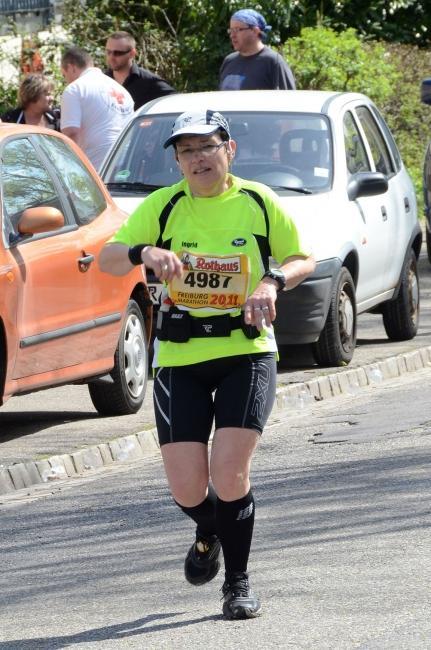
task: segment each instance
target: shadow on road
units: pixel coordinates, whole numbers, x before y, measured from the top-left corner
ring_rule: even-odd
[[[55,411],[27,411],[22,413],[10,412],[0,412],[0,441],[5,442],[20,437],[33,434],[51,427],[62,425],[71,422],[77,422],[101,417],[95,412],[73,411],[60,413]]]
[[[42,637],[27,639],[18,639],[0,643],[0,649],[9,650],[34,650],[38,648],[45,650],[58,650],[73,644],[77,644],[113,640],[117,640],[144,634],[178,628],[186,627],[208,621],[213,621],[222,618],[222,616],[209,616],[175,622],[149,624],[162,619],[170,618],[181,615],[185,612],[173,612],[175,613],[154,614],[129,622],[116,624],[68,635],[52,637]]]

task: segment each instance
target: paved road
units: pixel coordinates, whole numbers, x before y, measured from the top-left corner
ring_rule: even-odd
[[[8,466],[15,462],[25,462],[71,452],[89,445],[96,444],[153,427],[152,386],[150,380],[144,405],[138,414],[124,417],[108,418],[99,418],[95,412],[85,386],[68,386],[10,399],[0,410],[0,465]],[[400,343],[388,341],[379,315],[366,315],[359,317],[358,346],[349,368],[354,368],[415,349],[431,345],[431,267],[423,254],[420,263],[422,311],[419,333],[414,340]],[[290,352],[290,364],[279,366],[278,381],[280,385],[308,380],[319,375],[344,371],[339,368],[322,369],[312,365],[312,360],[303,348],[299,354],[293,347]]]
[[[204,647],[208,649],[379,650],[425,650],[431,647],[431,624],[429,614],[429,589],[431,573],[429,550],[431,483],[428,476],[431,459],[431,368],[363,390],[360,395],[333,399],[309,406],[300,415],[290,413],[272,421],[262,440],[252,471],[256,501],[256,529],[250,566],[252,584],[262,599],[265,614],[254,621],[228,622],[221,619],[220,578],[205,586],[194,589],[183,580],[182,561],[192,538],[192,526],[171,502],[158,458],[122,465],[59,485],[36,487],[23,503],[13,499],[1,509],[0,546],[0,650],[56,650],[76,647],[85,650],[149,650]]]

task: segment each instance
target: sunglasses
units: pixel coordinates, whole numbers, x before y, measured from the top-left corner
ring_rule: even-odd
[[[114,57],[122,56],[129,53],[130,52],[132,48],[130,48],[124,51],[122,50],[115,50],[117,49],[112,50],[108,49],[105,50],[107,55],[110,56],[116,56]]]

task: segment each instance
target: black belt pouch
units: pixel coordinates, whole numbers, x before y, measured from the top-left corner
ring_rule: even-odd
[[[188,312],[173,308],[168,312],[163,312],[159,311],[157,315],[156,336],[161,341],[167,340],[178,343],[187,342],[191,336],[191,317]]]

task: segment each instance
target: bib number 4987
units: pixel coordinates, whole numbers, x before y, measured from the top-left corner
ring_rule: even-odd
[[[228,288],[229,283],[232,279],[232,276],[223,275],[216,273],[212,273],[189,271],[184,279],[184,284],[188,284],[192,288],[196,286],[200,288],[204,288],[208,287],[214,289],[221,287],[222,288]]]
[[[238,254],[226,256],[220,256],[201,254],[194,254],[189,251],[181,251],[178,255],[182,261],[184,270],[181,278],[174,276],[168,286],[169,296],[175,305],[192,309],[205,309],[227,311],[234,311],[244,303],[247,297],[248,286],[250,277],[249,260],[245,254]]]

